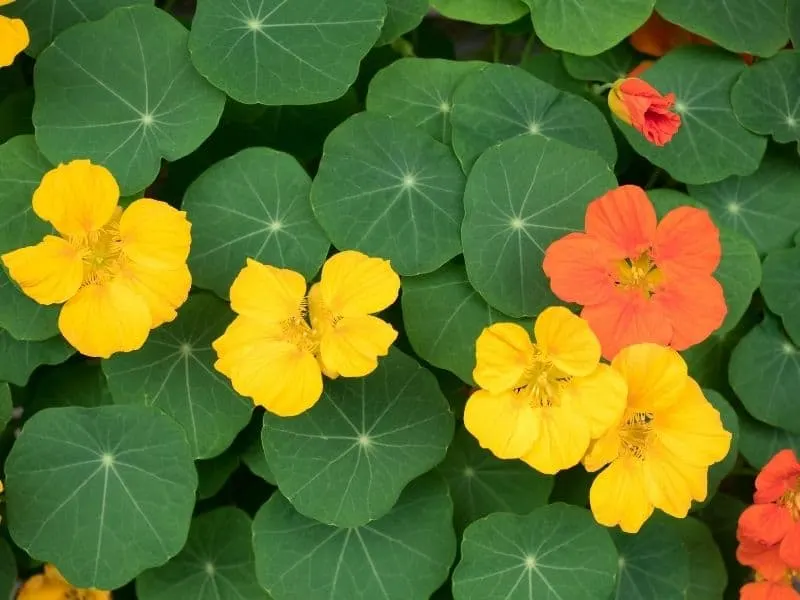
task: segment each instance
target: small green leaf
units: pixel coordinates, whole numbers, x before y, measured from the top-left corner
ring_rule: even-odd
[[[617,157],[616,147],[610,127],[599,109],[587,100],[559,90],[537,79],[519,67],[494,64],[466,76],[456,89],[451,120],[453,131],[453,148],[466,172],[470,170],[479,156],[487,149],[504,140],[519,136],[532,136],[559,140],[577,147],[598,152],[609,165],[613,165]]]
[[[781,317],[785,329],[796,345],[800,345],[800,248],[795,247],[790,249],[781,249],[772,251],[766,258],[763,265],[763,278],[761,289],[763,297],[769,309]]]
[[[24,294],[12,281],[4,270],[0,267],[0,329],[4,329],[14,338],[21,341],[41,341],[49,339],[58,335],[58,317],[61,306],[55,305],[45,306],[39,304]]]
[[[738,456],[738,449],[740,433],[739,428],[739,420],[736,412],[727,400],[719,393],[710,389],[703,389],[703,393],[711,405],[719,412],[724,429],[732,434],[732,438],[729,450],[723,460],[710,466],[708,473],[708,489],[706,502],[713,497],[723,479],[734,469]]]
[[[24,386],[35,369],[42,365],[56,365],[65,361],[76,352],[61,336],[37,342],[17,341],[6,331],[0,329],[0,354],[3,358],[0,362],[0,382],[5,381],[18,386]]]
[[[77,586],[110,589],[119,588],[144,570],[164,563],[181,549],[185,543],[195,499],[197,478],[184,432],[174,421],[153,408],[109,406],[96,408],[54,408],[41,411],[27,421],[5,464],[9,530],[16,544],[38,560],[54,563],[68,581]]]
[[[548,305],[557,302],[541,267],[543,256],[549,244],[569,232],[582,230],[585,210],[589,202],[617,186],[614,176],[603,159],[595,153],[573,147],[558,141],[537,136],[521,136],[492,147],[481,156],[470,173],[464,198],[465,214],[462,235],[466,268],[471,284],[491,306],[506,314],[519,317],[535,315]]]
[[[485,600],[491,598],[504,598],[508,600],[536,600],[543,598],[578,600],[606,600],[613,590],[617,561],[617,554],[608,532],[595,522],[588,510],[574,506],[558,503],[539,508],[525,516],[502,513],[495,513],[473,523],[464,532],[461,549],[461,558],[453,574],[453,593],[455,600]]]
[[[213,497],[223,488],[229,478],[238,467],[240,463],[239,456],[231,448],[216,457],[209,459],[196,461],[195,465],[198,473],[198,487],[197,494],[198,500],[205,500]]]
[[[416,275],[433,271],[461,252],[460,231],[463,214],[464,175],[448,148],[402,120],[378,114],[361,113],[345,121],[326,139],[322,161],[312,187],[311,198],[313,210],[335,247],[342,249],[355,249],[370,255],[390,259],[395,270],[402,275]]]
[[[320,400],[312,409],[296,417],[284,418],[265,413],[262,441],[268,463],[274,474],[279,488],[300,513],[324,523],[344,527],[356,527],[387,514],[396,502],[403,488],[412,480],[437,465],[444,457],[454,429],[453,417],[433,375],[409,357],[394,348],[387,357],[380,360],[377,370],[363,379],[338,379],[328,382]]]
[[[429,9],[429,0],[386,0],[388,10],[377,45],[390,43],[404,34],[416,28],[422,21]]]
[[[800,455],[800,435],[758,421],[746,415],[740,415],[741,434],[739,448],[742,455],[750,465],[759,470],[763,468],[775,454],[784,449],[791,449]]]
[[[14,554],[10,546],[4,539],[0,539],[0,596],[4,598],[11,598],[16,588],[18,574],[16,562]]]
[[[55,164],[77,158],[88,159],[105,166],[114,174],[124,195],[142,190],[157,178],[163,159],[174,161],[196,150],[216,127],[226,99],[192,68],[187,47],[188,31],[164,11],[146,6],[116,9],[100,21],[77,25],[64,32],[41,53],[36,65],[36,102],[33,115],[37,142],[43,154]]]
[[[671,522],[672,527],[677,529],[689,556],[689,568],[690,582],[688,587],[685,591],[684,600],[722,600],[728,581],[725,565],[719,548],[706,524],[695,518],[689,517],[684,519],[676,519]]]
[[[433,8],[447,18],[462,21],[486,25],[497,24],[506,24],[518,20],[529,12],[528,7],[520,0],[431,0]]]
[[[201,175],[187,190],[182,206],[192,224],[192,246],[188,264],[196,286],[212,290],[222,298],[227,298],[232,283],[249,258],[268,264],[297,271],[310,279],[318,272],[329,250],[329,241],[313,216],[309,199],[311,178],[292,156],[266,148],[249,148],[217,163]]]
[[[641,59],[629,43],[623,42],[615,47],[594,56],[583,56],[567,53],[563,53],[563,59],[566,69],[572,77],[582,80],[606,83],[612,83],[621,78],[626,78],[629,72],[639,64]]]
[[[390,513],[363,526],[338,529],[309,519],[298,513],[282,495],[276,492],[256,515],[253,525],[253,544],[256,562],[256,572],[261,585],[278,600],[306,600],[323,597],[330,600],[378,599],[387,600],[404,600],[428,598],[446,579],[456,551],[456,539],[452,524],[453,508],[445,485],[438,476],[428,475],[408,485]]]

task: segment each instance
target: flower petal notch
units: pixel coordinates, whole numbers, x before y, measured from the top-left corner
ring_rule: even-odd
[[[673,109],[675,102],[675,95],[671,93],[663,95],[650,85],[641,79],[630,77],[616,80],[609,93],[608,103],[611,110],[620,120],[638,130],[645,138],[649,142],[657,146],[663,146],[668,143],[677,132],[681,124],[681,117]]]

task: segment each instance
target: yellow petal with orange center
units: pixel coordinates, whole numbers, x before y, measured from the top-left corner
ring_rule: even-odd
[[[668,347],[648,343],[632,345],[621,350],[612,361],[612,368],[623,376],[628,386],[628,406],[638,411],[651,412],[665,409],[679,401],[684,389],[688,375],[686,363],[676,351]]]
[[[124,254],[141,266],[157,269],[175,269],[186,263],[189,253],[191,238],[190,234],[191,224],[187,221],[185,212],[177,210],[164,202],[145,198],[134,201],[124,211],[120,220],[119,229]]]
[[[464,426],[478,441],[481,447],[488,449],[499,458],[508,459],[518,458],[527,453],[539,434],[540,425],[538,416],[525,399],[512,392],[507,392],[496,395],[484,390],[479,390],[471,395],[466,404],[464,415]]]
[[[557,407],[542,408],[537,411],[539,418],[539,434],[526,454],[521,457],[523,461],[542,473],[553,474],[578,464],[586,452],[590,442],[590,431],[588,423],[581,415],[575,412],[569,404]]]
[[[622,376],[607,365],[601,363],[590,375],[583,377],[575,377],[568,383],[562,391],[563,401],[569,403],[573,410],[588,421],[591,438],[597,438],[603,435],[618,423],[622,417],[627,403],[627,386]]]
[[[117,352],[126,352],[136,350],[142,347],[151,328],[151,320],[150,311],[144,299],[130,286],[121,279],[116,279],[100,284],[91,284],[84,287],[62,307],[59,318],[59,329],[68,342],[85,356],[107,358]]]
[[[60,237],[48,235],[39,244],[22,248],[3,255],[2,260],[9,272],[10,277],[17,283],[25,294],[40,304],[48,305],[65,302],[77,293],[83,279],[84,267],[81,250]]]
[[[120,275],[134,291],[142,297],[146,303],[150,312],[152,322],[150,328],[155,328],[176,318],[178,309],[187,299],[191,287],[192,279],[188,267],[184,264],[177,268],[169,269],[147,267],[135,262],[128,262],[122,265]]]
[[[241,270],[234,281],[230,290],[231,307],[236,313],[268,325],[278,323],[299,315],[301,307],[305,301],[306,282],[302,275],[289,269],[283,269],[263,264],[252,259],[247,259],[247,266]]]
[[[11,65],[19,54],[28,47],[30,40],[28,29],[21,19],[11,18],[0,15],[0,67],[7,67]]]
[[[378,356],[387,356],[390,347],[397,337],[397,331],[390,325],[377,317],[366,315],[358,316],[344,317],[322,334],[320,341],[320,359],[325,370],[347,377],[359,377],[367,375],[376,369]]]
[[[599,362],[601,354],[601,346],[596,336],[592,331],[587,322],[563,307],[549,307],[540,314],[535,322],[534,331],[537,346],[545,353],[547,357],[558,369],[571,376],[579,376],[588,375],[594,371]]]
[[[597,522],[608,527],[619,525],[622,530],[628,533],[637,533],[648,518],[652,515],[654,508],[646,493],[642,470],[641,462],[634,459],[621,459],[614,462],[596,477],[590,489],[590,507]]]
[[[512,389],[519,384],[530,364],[534,353],[534,348],[528,332],[521,326],[511,323],[497,323],[484,329],[476,341],[476,366],[473,372],[473,377],[478,385],[482,388],[498,394]]]
[[[113,176],[105,167],[93,164],[88,160],[75,160],[66,164],[62,164],[45,174],[40,184],[34,193],[32,203],[34,212],[42,219],[51,223],[56,230],[63,235],[80,237],[100,229],[108,223],[114,215],[120,195],[119,187]]]
[[[326,309],[336,316],[357,316],[377,313],[387,308],[397,299],[400,287],[400,279],[387,260],[371,257],[356,251],[344,251],[336,254],[327,260],[322,269],[320,283],[320,298]]]

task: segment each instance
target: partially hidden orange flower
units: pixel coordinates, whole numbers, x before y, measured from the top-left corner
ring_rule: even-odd
[[[787,581],[775,582],[763,580],[746,584],[740,591],[740,600],[800,600],[800,594],[795,589],[791,580]]]
[[[727,310],[722,288],[713,275],[721,257],[719,231],[705,210],[684,206],[669,211],[659,224],[654,208],[643,189],[626,184],[589,203],[585,218],[585,232],[571,233],[552,243],[544,254],[543,269],[549,279],[553,293],[563,301],[583,305],[581,316],[587,320],[600,341],[604,357],[611,360],[624,346],[647,342],[670,346],[677,350],[683,350],[704,340],[723,323]]]
[[[616,81],[609,92],[608,103],[611,110],[620,120],[638,130],[645,138],[649,142],[657,146],[663,146],[668,143],[681,127],[681,117],[672,110],[675,100],[675,96],[672,92],[664,95],[643,80],[633,77],[627,77]]]

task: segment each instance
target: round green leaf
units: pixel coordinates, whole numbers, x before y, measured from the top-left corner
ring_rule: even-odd
[[[445,484],[437,477],[429,475],[415,481],[406,488],[392,511],[379,519],[363,526],[338,529],[309,519],[298,513],[281,494],[276,492],[255,516],[253,527],[253,545],[255,550],[256,572],[261,585],[277,600],[306,600],[323,597],[330,600],[376,599],[387,600],[403,600],[429,598],[446,578],[455,555],[456,539],[452,524],[453,508]]]
[[[687,2],[683,0],[657,0],[656,7],[659,13],[666,19],[690,31],[700,35],[733,52],[742,53],[749,53],[761,56],[771,56],[787,44],[788,38],[786,22],[786,0],[723,0],[708,2]]]
[[[58,317],[60,309],[58,305],[43,306],[39,304],[24,294],[8,276],[4,269],[0,268],[0,329],[4,329],[14,338],[21,341],[43,341],[58,335]]]
[[[431,0],[432,7],[444,16],[451,19],[486,25],[510,23],[519,19],[529,12],[528,7],[520,0]]]
[[[611,533],[619,553],[619,571],[617,588],[615,598],[619,600],[685,600],[685,594],[691,582],[689,553],[684,545],[678,529],[672,525],[675,521],[663,514],[655,513],[636,535],[631,535],[614,528]]]
[[[370,83],[366,102],[367,110],[407,120],[430,135],[438,141],[449,144],[451,140],[450,114],[454,101],[453,97],[457,86],[465,76],[482,68],[484,63],[476,61],[455,61],[440,59],[401,58],[377,73]]]
[[[746,415],[740,415],[741,435],[739,447],[742,455],[750,465],[759,470],[763,468],[776,453],[783,449],[790,449],[800,454],[800,436],[780,428],[771,426],[751,418]]]
[[[727,400],[719,393],[710,389],[703,389],[703,393],[708,401],[720,414],[724,429],[732,434],[732,438],[729,450],[723,460],[710,466],[708,473],[708,490],[706,502],[713,497],[722,481],[733,469],[738,457],[739,433],[739,420],[736,412]]]
[[[504,598],[508,600],[537,600],[541,598],[579,600],[606,600],[613,590],[617,560],[617,554],[608,532],[595,522],[588,510],[574,506],[558,503],[539,508],[525,516],[502,513],[495,513],[473,523],[464,532],[461,549],[461,558],[453,574],[453,593],[455,600],[485,600],[489,598]]]
[[[238,467],[240,463],[239,456],[229,448],[227,451],[211,459],[196,461],[196,467],[198,475],[198,487],[197,494],[198,500],[205,500],[213,497],[223,488],[229,478]]]
[[[310,279],[318,272],[329,250],[329,241],[313,216],[309,199],[311,178],[292,156],[266,148],[248,148],[214,165],[200,176],[187,190],[182,206],[192,224],[192,245],[188,263],[196,286],[213,290],[219,296],[227,299],[231,285],[248,258],[272,265],[297,271]]]
[[[13,403],[10,389],[7,383],[0,383],[0,432],[4,429],[11,419],[13,410]],[[0,585],[0,591],[3,589]]]
[[[186,540],[195,499],[197,478],[184,432],[174,421],[153,408],[108,406],[96,408],[56,408],[40,411],[27,422],[11,451],[5,466],[9,530],[16,544],[38,560],[54,563],[66,578],[76,586],[109,589],[121,587],[145,569],[160,565],[179,552]]]
[[[790,249],[782,249],[771,252],[766,258],[763,265],[763,279],[761,287],[762,295],[770,310],[779,315],[788,334],[796,344],[800,345],[800,248],[795,247]]]
[[[800,351],[782,331],[776,319],[766,314],[764,321],[744,336],[733,351],[729,367],[729,377],[730,385],[749,413],[762,422],[800,434],[800,401],[796,392],[800,387]]]
[[[556,139],[574,146],[597,152],[612,166],[617,158],[616,147],[610,127],[599,109],[587,100],[559,90],[537,79],[519,67],[495,64],[466,76],[456,90],[451,118],[454,150],[467,173],[485,150],[504,140],[522,135]]]
[[[124,195],[140,191],[156,179],[163,159],[174,161],[194,151],[216,128],[226,99],[192,68],[187,47],[188,31],[164,11],[145,6],[116,9],[100,21],[77,25],[64,32],[42,52],[36,64],[35,77],[36,100],[33,116],[37,142],[43,154],[55,164],[77,158],[87,158],[108,168],[114,174]]]
[[[265,412],[262,440],[267,460],[275,476],[279,488],[300,513],[316,520],[341,527],[357,527],[386,514],[396,502],[403,488],[412,480],[441,462],[453,435],[454,423],[452,413],[432,374],[400,351],[392,349],[389,356],[380,361],[377,370],[363,379],[337,379],[326,383],[322,398],[311,410],[292,418],[281,418]]]
[[[582,80],[606,83],[612,83],[621,78],[625,78],[632,69],[642,60],[629,43],[625,42],[595,56],[583,56],[567,53],[563,53],[563,61],[566,69],[572,77]]]
[[[378,45],[389,43],[406,33],[416,28],[422,21],[429,9],[429,0],[386,0],[388,12],[384,21],[382,30],[378,40]]]
[[[494,323],[515,320],[490,307],[470,284],[463,265],[450,263],[432,273],[403,280],[402,308],[405,332],[416,354],[432,365],[453,372],[468,384],[473,384],[472,372],[475,366],[475,342],[483,329]]]
[[[554,477],[543,475],[521,461],[498,459],[490,452],[481,448],[476,439],[465,428],[459,428],[444,460],[437,469],[447,480],[454,505],[454,519],[457,530],[461,531],[471,523],[494,512],[525,514],[546,504],[553,487]]]
[[[192,522],[186,545],[180,553],[163,566],[145,572],[136,579],[136,589],[138,600],[172,600],[179,596],[183,600],[267,600],[268,596],[260,587],[255,577],[254,556],[251,541],[251,520],[245,512],[232,506],[225,506],[195,518]]]
[[[0,358],[0,382],[5,381],[18,386],[24,386],[35,369],[42,365],[56,365],[65,361],[76,352],[61,336],[42,341],[34,342],[16,340],[6,331],[0,329]]]
[[[464,198],[465,214],[462,235],[466,268],[471,284],[491,306],[506,314],[520,317],[536,315],[545,307],[557,302],[541,267],[543,256],[548,245],[569,232],[582,230],[585,210],[589,202],[618,185],[606,162],[597,153],[582,150],[558,141],[537,136],[522,136],[504,142],[487,150],[479,159],[470,173]]]
[[[719,548],[706,524],[695,518],[689,517],[681,520],[676,519],[672,521],[672,527],[677,529],[689,556],[689,584],[683,596],[683,600],[722,600],[728,581],[725,565]]]
[[[653,11],[655,0],[525,0],[531,8],[534,27],[537,35],[548,47],[586,56],[596,55],[613,47],[633,32],[647,20]]]
[[[662,147],[651,144],[638,131],[615,118],[616,122],[634,149],[655,165],[664,169],[675,179],[690,184],[704,184],[722,180],[733,175],[749,175],[756,171],[764,154],[767,140],[745,129],[734,116],[730,97],[733,84],[745,69],[745,65],[740,58],[717,49],[689,45],[672,51],[643,73],[641,77],[663,94],[674,93],[676,98],[675,109],[682,118],[681,128],[668,144]]]
[[[463,214],[464,175],[448,148],[402,120],[371,113],[361,113],[350,118],[332,132],[325,143],[323,157],[311,191],[312,209],[334,245],[340,249],[356,249],[370,255],[390,259],[395,270],[402,275],[416,275],[433,271],[461,252],[460,231]]]
[[[226,304],[208,294],[194,294],[181,309],[177,319],[152,331],[143,348],[136,352],[118,354],[102,363],[115,404],[136,404],[158,407],[179,422],[185,430],[195,459],[216,456],[229,446],[239,431],[248,424],[253,407],[252,402],[238,395],[232,388],[228,380],[214,369],[216,355],[211,346],[212,342],[222,335],[233,316]]]
[[[357,3],[335,0],[199,0],[192,25],[189,45],[193,64],[211,83],[239,102],[250,104],[282,105],[315,104],[335,99],[343,95],[355,80],[360,62],[378,39],[387,10],[384,0],[361,0]]]
[[[800,140],[800,51],[784,51],[772,58],[757,63],[745,71],[733,87],[731,99],[736,116],[743,125],[754,132],[765,135],[771,135],[774,140],[780,143],[788,143]]]
[[[17,580],[17,567],[14,554],[10,546],[4,539],[0,539],[0,596],[7,598],[11,598],[16,588]]]

